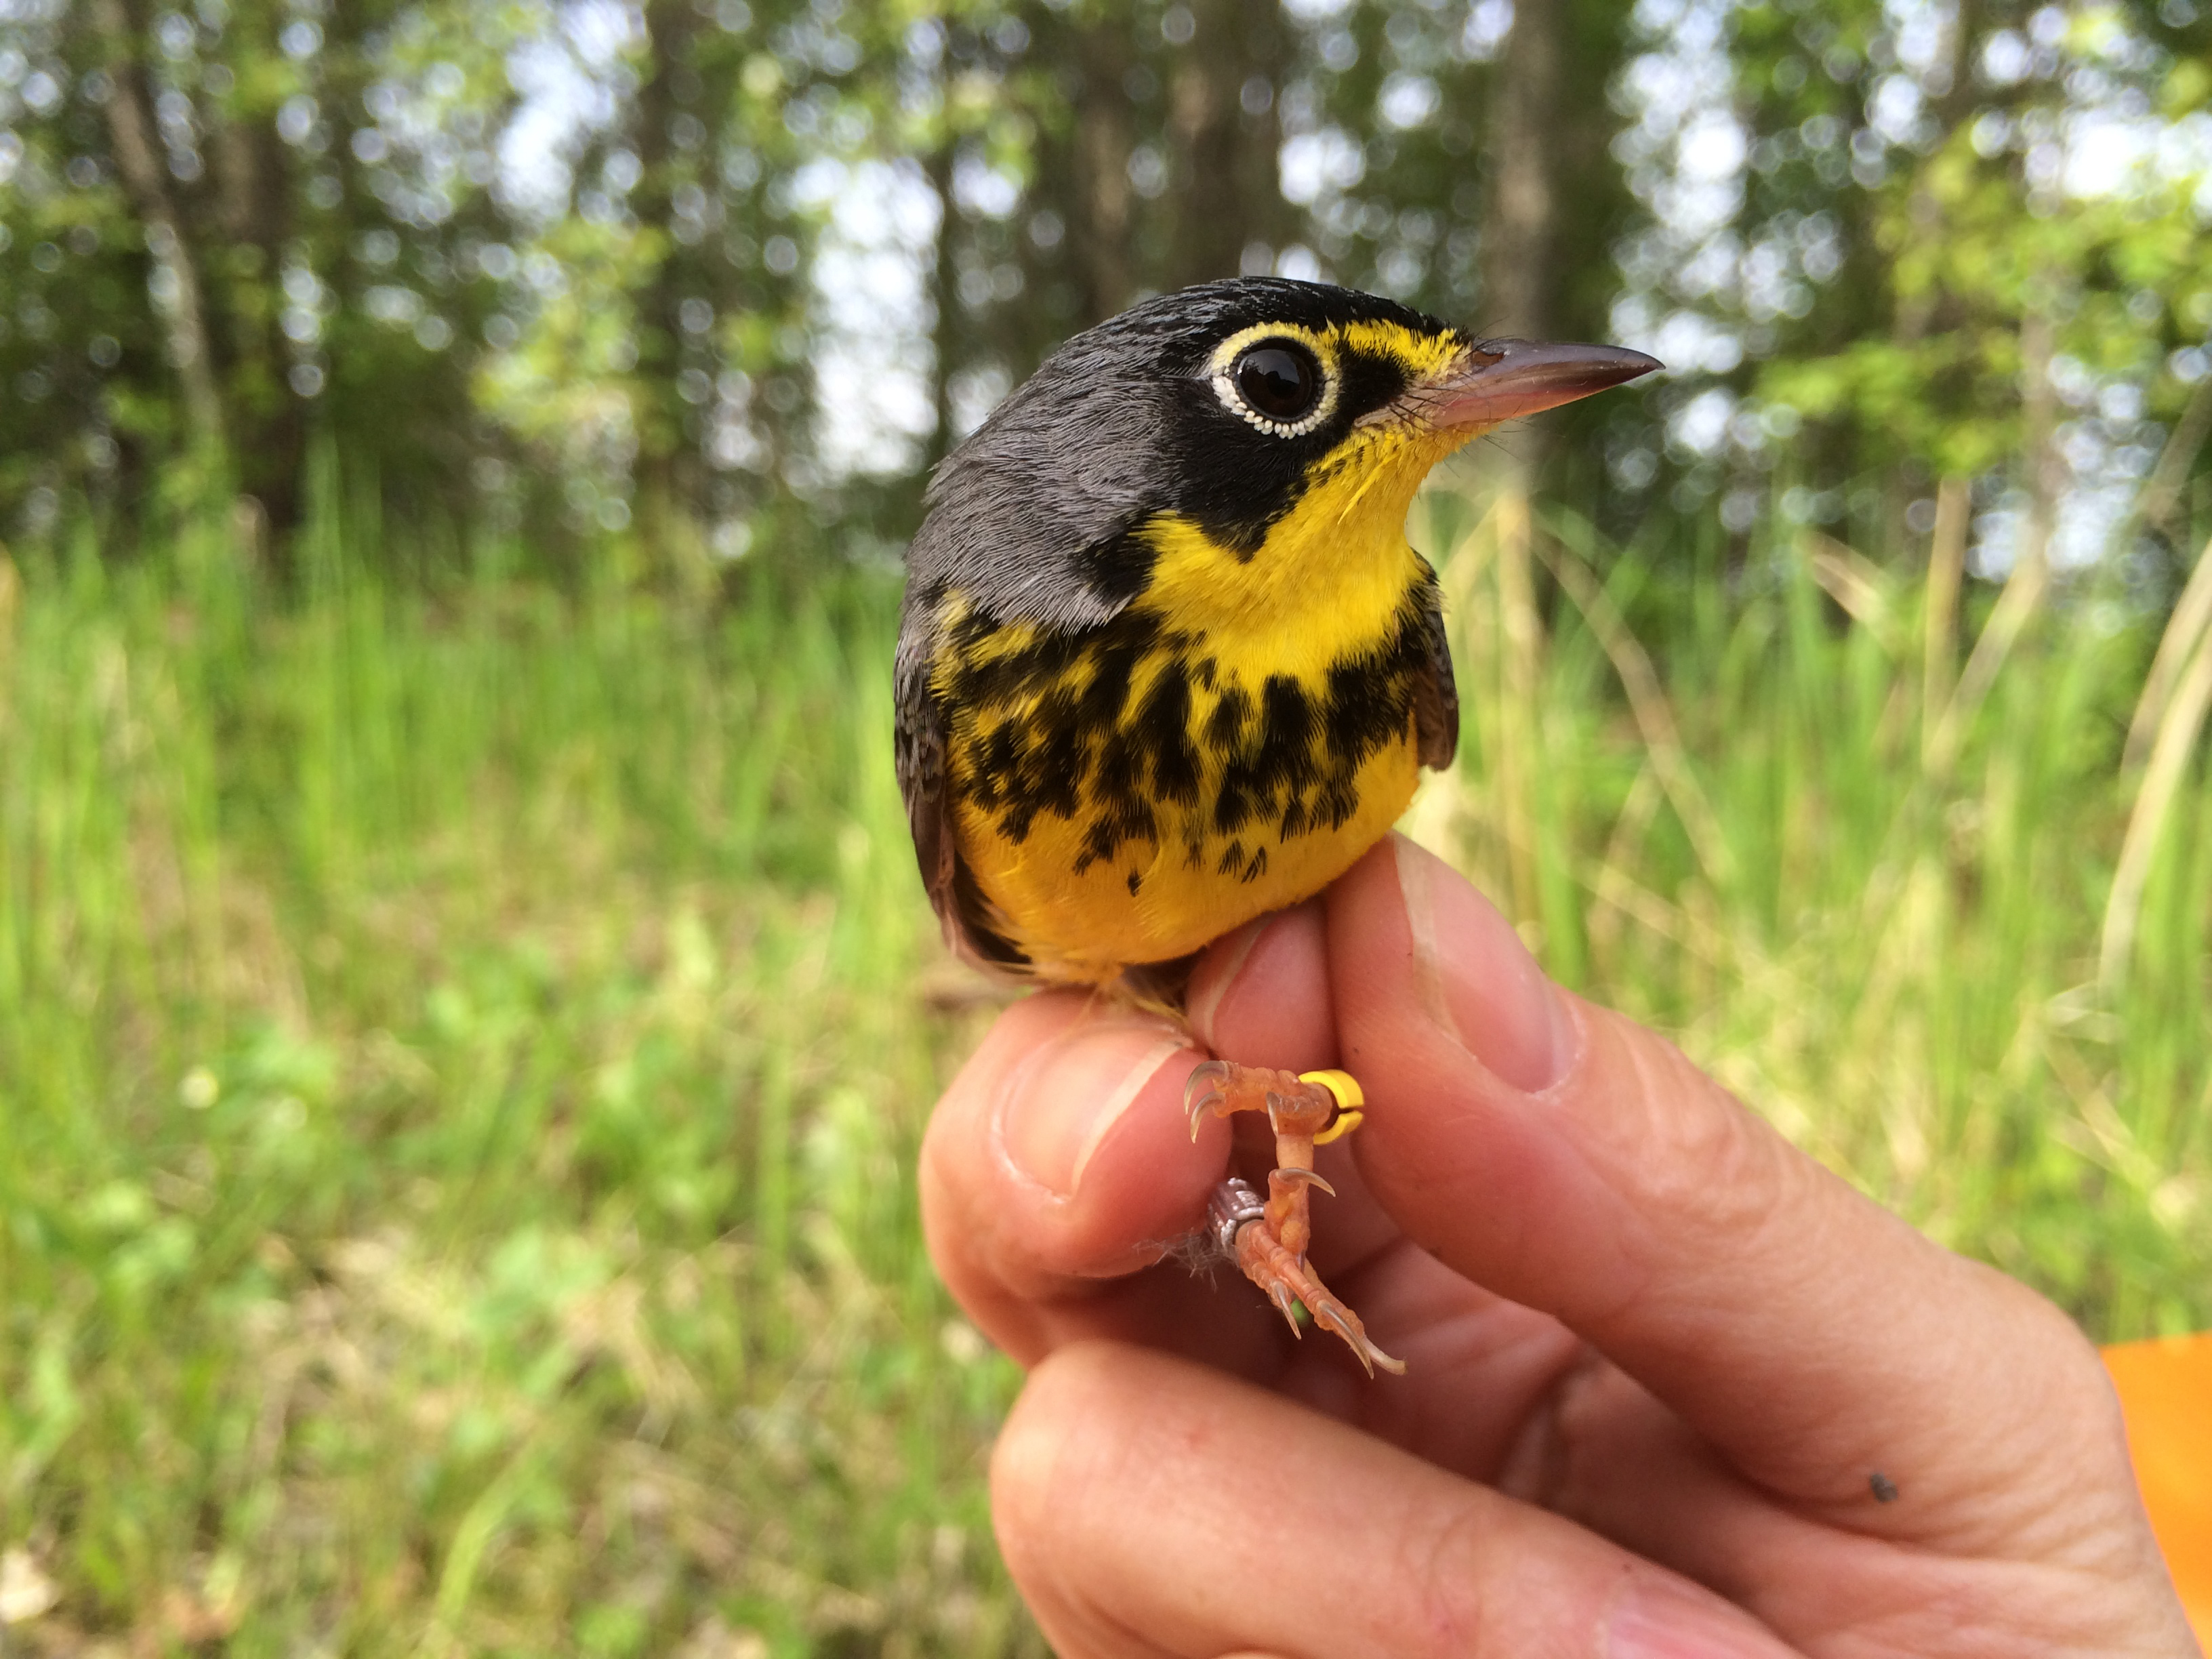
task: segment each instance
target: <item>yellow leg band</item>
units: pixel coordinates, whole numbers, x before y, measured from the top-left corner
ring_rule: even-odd
[[[1364,1114],[1358,1111],[1340,1111],[1327,1129],[1314,1135],[1314,1144],[1317,1146],[1326,1145],[1343,1137],[1359,1126],[1364,1121]]]
[[[1336,1101],[1341,1111],[1364,1109],[1365,1103],[1361,1085],[1351,1075],[1340,1070],[1320,1070],[1300,1074],[1298,1079],[1300,1082],[1319,1085],[1328,1089]]]
[[[1355,1129],[1364,1119],[1364,1095],[1359,1085],[1349,1073],[1338,1070],[1321,1070],[1301,1074],[1298,1081],[1326,1088],[1337,1103],[1338,1115],[1327,1129],[1315,1136],[1315,1145],[1327,1145]]]

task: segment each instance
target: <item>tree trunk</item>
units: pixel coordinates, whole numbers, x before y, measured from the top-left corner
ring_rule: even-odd
[[[1558,191],[1553,149],[1558,121],[1565,9],[1559,0],[1521,0],[1497,67],[1490,143],[1493,171],[1480,241],[1481,331],[1494,337],[1547,339],[1555,333],[1555,246],[1558,238]],[[1525,495],[1543,461],[1542,429],[1523,426],[1504,446],[1506,489]]]
[[[1279,246],[1289,223],[1275,177],[1279,129],[1272,96],[1263,112],[1249,113],[1241,102],[1246,81],[1257,76],[1272,88],[1279,83],[1284,33],[1274,6],[1258,0],[1199,0],[1194,38],[1183,49],[1171,76],[1167,131],[1176,149],[1177,194],[1173,239],[1164,274],[1166,286],[1175,287],[1237,275],[1245,246],[1255,240]]]
[[[696,449],[686,429],[689,408],[678,392],[684,353],[684,249],[673,235],[676,155],[671,130],[687,100],[679,82],[698,80],[689,66],[693,16],[688,0],[650,0],[644,11],[651,70],[639,94],[635,142],[641,170],[632,203],[641,221],[668,234],[653,271],[637,294],[638,355],[632,393],[638,441],[635,475],[639,527],[660,574],[671,574],[685,588],[701,586],[708,578],[708,564],[700,527],[702,511]]]
[[[258,501],[270,529],[280,537],[296,526],[301,513],[300,485],[307,434],[303,401],[289,385],[289,351],[281,327],[282,306],[271,302],[258,307],[233,306],[226,313],[229,382],[235,402],[238,488]],[[273,295],[294,223],[288,195],[288,155],[270,119],[226,122],[214,129],[209,147],[217,222],[225,246],[247,255],[252,264],[235,268],[230,282],[249,281]]]
[[[1980,24],[1980,0],[1960,0],[1949,32],[1946,64],[1950,81],[1948,90],[1935,101],[1932,113],[1940,131],[1947,136],[1974,110],[1977,97],[1971,76]],[[1920,344],[1936,325],[1942,291],[1933,284],[1912,295],[1893,295],[1893,339],[1903,347]],[[1934,159],[1922,163],[1906,204],[1914,241],[1932,246],[1943,234],[1943,210],[1933,184]],[[1914,491],[1911,480],[1893,467],[1884,484],[1883,520],[1888,544],[1899,546],[1911,544],[1905,519]],[[1944,479],[1939,489],[1949,491],[1959,480]],[[1942,580],[1941,572],[1931,564],[1931,584]],[[1939,494],[1939,516],[1949,497]],[[1930,555],[1943,539],[1940,530]]]
[[[930,277],[930,293],[934,313],[932,331],[933,361],[932,371],[933,428],[926,452],[926,463],[932,467],[958,441],[949,383],[961,358],[962,334],[955,252],[958,214],[952,189],[953,143],[948,125],[925,160],[926,176],[941,206]],[[940,75],[940,108],[949,103],[950,89]]]
[[[1549,0],[1521,0],[1498,66],[1491,135],[1492,177],[1481,240],[1482,328],[1493,336],[1546,339],[1553,331],[1554,246],[1557,239],[1558,194],[1551,152],[1557,123],[1565,8]]]
[[[1947,135],[1975,110],[1977,100],[1972,70],[1980,27],[1980,0],[1960,0],[1949,33],[1947,68],[1950,81],[1948,90],[1936,100],[1932,112],[1940,131]],[[1933,164],[1923,164],[1908,202],[1908,214],[1915,239],[1926,243],[1942,234],[1942,210],[1932,182]],[[1912,345],[1925,337],[1934,322],[1940,294],[1932,287],[1923,292],[1897,299],[1893,332],[1899,344]]]
[[[117,167],[158,268],[167,275],[170,304],[167,307],[170,352],[178,372],[189,427],[188,447],[226,451],[227,422],[212,354],[202,268],[173,198],[157,142],[149,87],[138,52],[139,31],[123,0],[92,0],[91,12],[113,89],[107,104],[111,140]]]
[[[1134,293],[1133,205],[1128,165],[1133,144],[1133,125],[1123,81],[1129,62],[1125,22],[1111,21],[1085,28],[1078,60],[1083,66],[1074,121],[1073,219],[1069,228],[1082,325],[1090,325],[1125,308]]]

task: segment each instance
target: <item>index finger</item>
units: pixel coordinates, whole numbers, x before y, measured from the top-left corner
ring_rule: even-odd
[[[2025,1450],[2057,1440],[2125,1462],[2118,1417],[2092,1349],[2057,1310],[2011,1279],[1941,1249],[1800,1152],[1653,1032],[1553,988],[1501,1017],[1499,957],[1521,949],[1470,885],[1433,856],[1395,837],[1374,851],[1328,894],[1328,966],[1345,1065],[1362,1079],[1372,1106],[1358,1148],[1369,1184],[1407,1232],[1477,1283],[1556,1316],[1651,1389],[1756,1481],[1864,1530],[1966,1541],[2016,1537],[2063,1497],[2031,1477],[1992,1492],[1991,1471],[2016,1472]],[[2125,1545],[2142,1528],[2124,1481],[2063,1496],[2079,1531]],[[1519,1068],[1510,1083],[1486,1057],[1501,1051]],[[2080,1462],[2054,1459],[2053,1480],[2075,1480]]]

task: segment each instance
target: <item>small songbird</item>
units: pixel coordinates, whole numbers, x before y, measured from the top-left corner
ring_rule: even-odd
[[[1382,298],[1321,284],[1255,276],[1208,283],[1148,300],[1066,342],[936,469],[914,543],[896,661],[896,764],[925,886],[955,950],[990,969],[1173,1007],[1194,954],[1248,920],[1316,894],[1383,836],[1410,803],[1421,766],[1449,767],[1459,738],[1457,701],[1434,572],[1404,534],[1413,493],[1435,463],[1490,428],[1635,378],[1661,366],[1632,349],[1481,338]],[[1344,1073],[1290,1074],[1215,1060],[1199,1067],[1187,1092],[1194,1134],[1206,1114],[1266,1109],[1278,1139],[1267,1200],[1239,1180],[1217,1191],[1207,1224],[1214,1238],[1297,1327],[1298,1307],[1342,1337],[1367,1365],[1401,1370],[1306,1265],[1312,1147],[1356,1125],[1364,1101]]]

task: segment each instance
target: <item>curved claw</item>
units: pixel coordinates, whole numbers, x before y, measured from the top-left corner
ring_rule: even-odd
[[[1285,1180],[1301,1183],[1316,1188],[1332,1197],[1338,1195],[1332,1184],[1315,1171],[1300,1167],[1285,1165],[1278,1168],[1272,1173]]]
[[[1194,1067],[1186,1082],[1184,1095],[1186,1108],[1189,1109],[1202,1086],[1208,1087],[1228,1076],[1231,1069],[1227,1062],[1214,1059],[1204,1061]]]
[[[1303,1332],[1297,1316],[1297,1300],[1287,1286],[1279,1283],[1270,1288],[1271,1298],[1289,1324],[1294,1335],[1302,1339]]]
[[[1279,1115],[1285,1103],[1279,1093],[1271,1091],[1266,1094],[1265,1103],[1271,1129],[1279,1133]]]
[[[1333,1302],[1325,1302],[1313,1312],[1316,1323],[1339,1335],[1355,1354],[1370,1378],[1378,1367],[1396,1375],[1405,1374],[1405,1364],[1380,1349],[1357,1324],[1349,1322],[1343,1310]]]
[[[1225,1097],[1218,1087],[1213,1086],[1230,1074],[1231,1067],[1227,1062],[1216,1059],[1201,1062],[1194,1067],[1186,1081],[1184,1097],[1192,1140],[1195,1141],[1202,1121],[1206,1113],[1222,1105]]]

